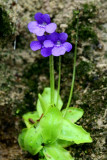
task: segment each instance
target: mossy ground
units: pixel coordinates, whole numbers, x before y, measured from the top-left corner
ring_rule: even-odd
[[[10,40],[12,44],[12,40],[14,40],[14,36],[13,35],[15,28],[11,21],[11,20],[7,12],[4,7],[0,5],[0,25],[1,23],[0,28],[0,48],[3,48],[8,46],[8,43],[11,43],[9,42]]]
[[[95,22],[93,21],[96,16],[97,16],[97,11],[98,13],[96,6],[93,4],[89,4],[85,3],[84,5],[83,3],[81,10],[79,10],[79,28],[78,26],[79,30],[78,33],[79,37],[79,41],[86,41],[90,40],[91,42],[96,44],[98,40],[97,34],[96,33],[93,28],[95,24]],[[69,36],[68,39],[69,37],[69,41],[74,42],[75,42],[75,37],[76,29],[77,19],[76,21],[77,17],[77,13],[75,12],[78,12],[74,10],[73,15],[73,19],[72,23],[69,23],[68,28],[67,27],[66,31],[67,32]]]
[[[107,102],[106,98],[107,96],[107,68],[101,66],[102,63],[106,64],[106,50],[102,49],[99,49],[98,45],[102,42],[97,33],[95,29],[97,24],[94,20],[98,18],[98,10],[96,6],[92,4],[85,4],[80,6],[79,27],[79,35],[78,48],[77,61],[76,76],[73,99],[72,98],[71,106],[80,107],[84,110],[85,113],[82,119],[77,123],[82,125],[86,130],[90,132],[93,139],[93,143],[89,144],[74,145],[69,148],[68,149],[74,157],[78,160],[101,160],[105,159],[106,146],[105,145],[105,133],[106,119],[105,121]],[[0,142],[2,154],[1,155],[1,160],[32,160],[38,158],[25,152],[22,152],[17,143],[17,138],[18,134],[24,126],[21,119],[22,114],[27,112],[35,110],[37,100],[38,96],[37,94],[42,92],[43,88],[49,86],[49,65],[48,58],[43,58],[38,51],[38,53],[31,53],[31,51],[24,48],[28,42],[26,42],[26,39],[32,39],[27,37],[24,30],[24,32],[21,32],[17,38],[18,42],[17,45],[18,49],[14,51],[2,52],[0,54],[0,73],[1,77],[0,86],[0,117],[1,130],[0,135],[1,139]],[[73,50],[69,53],[62,56],[62,64],[61,87],[61,96],[64,102],[64,108],[67,102],[70,89],[72,75],[73,65],[73,55],[75,43],[75,34],[76,18],[74,14],[72,22],[71,20],[66,31],[69,35],[68,41],[73,43]],[[58,58],[55,58],[55,79],[58,80]],[[2,22],[6,24],[10,25],[10,20],[7,13],[5,11],[5,16],[9,19]],[[10,27],[9,33],[7,29],[5,34],[9,34],[10,39],[12,31],[12,26],[8,26]],[[4,37],[8,38],[7,36]],[[57,89],[57,83],[56,86]]]

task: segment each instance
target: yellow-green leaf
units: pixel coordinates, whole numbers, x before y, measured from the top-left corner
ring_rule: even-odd
[[[74,123],[80,119],[83,115],[84,111],[80,108],[73,107],[69,107],[66,113],[66,115],[65,112],[66,110],[67,109],[63,109],[62,112],[63,116],[65,113],[64,119],[65,117],[65,119],[70,120],[70,122]]]
[[[18,142],[20,146],[23,150],[25,150],[24,141],[25,136],[28,130],[26,127],[25,130],[24,128],[20,134],[19,134],[18,138]]]
[[[45,108],[45,110],[49,110],[48,109],[51,105],[51,89],[49,88],[45,88],[42,94],[41,95],[41,96],[39,94],[39,98],[37,102],[37,110],[39,114],[39,116],[41,116],[43,112],[44,112],[42,108]],[[63,103],[60,96],[59,95],[58,105],[58,109],[61,110]],[[54,93],[54,103],[56,106],[57,100],[57,90],[55,90]],[[41,101],[42,100],[40,104],[40,98],[42,97]]]
[[[70,146],[74,144],[74,142],[64,140],[60,139],[59,139],[55,142],[58,143],[60,145],[65,148]]]
[[[32,155],[36,155],[43,147],[42,144],[42,140],[41,131],[39,127],[35,128],[37,129],[33,128],[29,128],[25,136],[24,140],[24,144],[25,150],[32,154]]]
[[[42,132],[41,131],[44,143],[52,143],[56,140],[59,135],[61,131],[62,123],[62,117],[61,112],[57,109],[59,108],[54,107],[50,107],[47,112],[42,118],[40,122],[40,125]]]
[[[72,158],[70,154],[70,153],[59,145],[53,144],[52,145],[48,145],[43,148],[43,152],[47,160],[74,160],[73,156]]]
[[[73,123],[71,123],[68,121],[64,119],[63,118],[62,127],[62,128],[60,136],[57,138],[64,140],[71,141],[72,143],[72,141],[76,143],[77,144],[84,143],[88,143],[92,142],[92,138],[91,138],[89,133],[85,131],[82,127],[77,125]]]
[[[29,112],[23,115],[23,118],[25,123],[27,127],[28,128],[29,128],[37,124],[37,120],[39,119],[39,116],[37,111],[33,111],[35,112]]]

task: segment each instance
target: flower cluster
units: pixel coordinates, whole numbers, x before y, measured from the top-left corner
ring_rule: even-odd
[[[33,51],[37,51],[37,50],[41,49],[41,52],[42,56],[47,57],[51,55],[56,56],[64,55],[66,51],[67,52],[68,52],[72,49],[72,45],[68,42],[66,42],[66,41],[68,37],[67,33],[61,32],[63,33],[59,33],[55,32],[57,27],[58,26],[54,23],[51,23],[50,16],[48,14],[36,13],[34,17],[36,21],[33,21],[28,24],[28,28],[30,32],[36,34],[37,36],[37,40],[39,41],[32,41],[30,45],[30,46]]]

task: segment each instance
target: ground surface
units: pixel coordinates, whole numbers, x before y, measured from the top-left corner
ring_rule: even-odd
[[[2,22],[0,26],[0,127],[0,160],[33,160],[38,158],[22,151],[17,142],[17,137],[24,125],[21,118],[22,114],[30,110],[31,111],[35,110],[37,99],[37,93],[42,91],[44,87],[49,86],[48,58],[43,58],[39,52],[35,53],[32,52],[29,47],[30,42],[36,37],[27,31],[27,24],[32,20],[35,13],[39,11],[45,13],[50,13],[52,20],[58,24],[58,31],[66,31],[69,35],[68,39],[75,47],[75,41],[73,35],[75,35],[75,17],[73,14],[73,10],[80,9],[79,32],[78,52],[77,61],[77,68],[75,86],[73,98],[71,105],[84,109],[84,115],[78,123],[82,125],[86,130],[90,132],[94,142],[90,144],[74,145],[69,148],[68,149],[75,158],[77,160],[106,160],[106,133],[107,123],[106,125],[107,117],[107,2],[104,0],[62,0],[50,0],[52,1],[44,0],[35,0],[31,1],[29,0],[23,1],[2,0],[0,3],[0,21]],[[64,102],[64,108],[66,105],[69,93],[72,75],[73,53],[74,49],[72,52],[63,56],[62,61],[61,96]],[[55,58],[55,79],[58,80],[58,58]]]

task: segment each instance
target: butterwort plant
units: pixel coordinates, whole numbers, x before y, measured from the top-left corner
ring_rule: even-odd
[[[50,17],[48,14],[36,13],[34,17],[36,21],[29,22],[28,27],[29,31],[37,36],[37,40],[31,42],[30,46],[33,51],[41,50],[41,55],[45,57],[49,57],[50,67],[50,87],[44,88],[42,94],[39,93],[35,112],[29,112],[23,115],[23,119],[26,125],[26,126],[19,135],[18,140],[20,146],[23,150],[27,151],[33,155],[39,154],[39,160],[74,160],[69,151],[68,152],[65,148],[74,144],[89,143],[93,142],[91,137],[89,133],[82,128],[83,127],[76,124],[76,123],[82,116],[84,112],[81,108],[71,107],[70,105],[72,98],[75,78],[76,66],[77,45],[78,39],[78,29],[79,13],[80,12],[76,11],[77,21],[77,29],[75,45],[74,56],[74,61],[72,81],[71,85],[70,94],[68,98],[68,102],[66,107],[63,107],[63,102],[60,95],[60,90],[61,68],[61,56],[65,54],[66,52],[70,52],[72,48],[72,44],[66,41],[68,37],[67,33],[57,33],[56,30],[57,25],[55,23],[51,23]],[[54,56],[59,56],[59,71],[58,86],[57,90],[55,89],[54,74]]]

